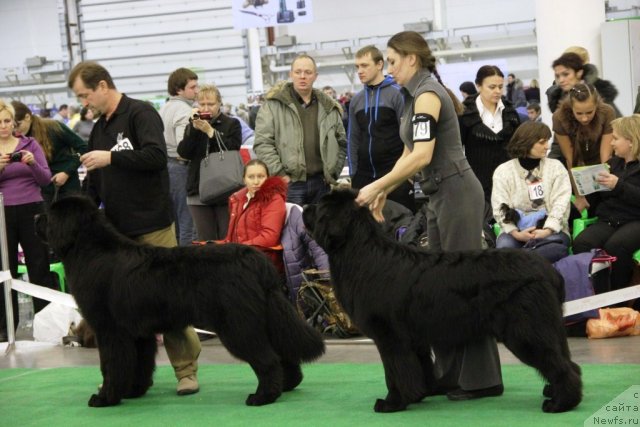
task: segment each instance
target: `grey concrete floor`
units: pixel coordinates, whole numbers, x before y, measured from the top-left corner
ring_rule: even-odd
[[[6,343],[0,344],[0,369],[13,368],[44,368],[99,365],[98,350],[78,347],[66,347],[30,342],[17,342],[15,350],[5,353]],[[593,340],[582,338],[570,338],[569,342],[573,360],[577,363],[608,364],[612,363],[629,364],[640,364],[640,336]],[[380,363],[380,358],[377,350],[371,341],[365,338],[354,338],[350,339],[327,339],[327,353],[317,362],[322,363]],[[199,358],[199,364],[244,363],[232,357],[222,345],[218,338],[202,341],[202,352]],[[500,357],[503,364],[521,364],[503,345],[499,344]],[[169,364],[165,350],[161,346],[158,352],[157,361],[159,365]]]

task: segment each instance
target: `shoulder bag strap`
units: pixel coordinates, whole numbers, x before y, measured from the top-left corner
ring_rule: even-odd
[[[225,152],[229,150],[228,149],[221,137],[219,132],[215,129],[214,133],[219,150],[220,155],[220,159],[223,160]]]

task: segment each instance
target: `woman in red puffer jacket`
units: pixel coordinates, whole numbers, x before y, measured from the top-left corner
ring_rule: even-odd
[[[281,235],[286,217],[286,202],[287,184],[280,176],[269,176],[266,164],[259,160],[255,159],[247,163],[244,170],[244,180],[246,187],[231,195],[229,199],[229,207],[230,219],[227,235],[224,242],[239,243],[254,246],[262,250],[273,260],[275,265],[283,272],[280,242]]]

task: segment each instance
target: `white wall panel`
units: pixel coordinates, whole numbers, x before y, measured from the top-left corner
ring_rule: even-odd
[[[244,49],[243,42],[235,30],[213,30],[205,32],[177,34],[173,35],[104,40],[89,43],[92,57],[98,61],[111,58],[135,58],[139,56],[164,55],[180,52],[188,52],[195,56],[210,55],[214,52],[223,57],[237,56],[237,52]]]
[[[485,0],[481,1],[473,0],[450,0],[446,2],[447,22],[448,28],[464,27],[522,21],[534,19],[535,15],[535,2],[528,0]]]
[[[362,0],[317,0],[313,3],[314,23],[304,25],[291,25],[283,27],[277,27],[278,34],[296,35],[298,42],[312,43],[330,40],[346,39],[382,35],[390,35],[403,30],[403,24],[425,20],[433,20],[433,0],[396,0],[389,2]]]
[[[112,2],[97,0],[81,0],[80,5],[81,25],[85,59],[96,60],[110,71],[119,90],[142,98],[163,97],[167,95],[167,80],[170,73],[180,67],[192,68],[198,75],[200,83],[215,83],[220,86],[223,97],[234,104],[246,101],[247,83],[245,42],[241,31],[232,29],[231,1],[221,0],[196,1],[174,0],[147,0]]]
[[[61,41],[56,0],[0,0],[0,14],[2,25],[2,30],[5,36],[0,57],[0,68],[24,66],[25,58],[36,56],[43,56],[51,60],[58,60],[62,59]]]
[[[224,0],[155,0],[151,1],[147,0],[120,1],[100,0],[80,0],[82,7],[91,7],[94,15],[99,15],[107,19],[111,19],[124,16],[133,17],[146,16],[156,14],[169,14],[186,12],[196,16],[204,11],[206,12],[217,9],[225,10],[230,8],[230,1]]]

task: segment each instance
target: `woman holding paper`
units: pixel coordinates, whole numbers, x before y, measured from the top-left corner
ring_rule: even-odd
[[[553,115],[553,130],[566,162],[568,171],[573,167],[591,165],[607,162],[612,154],[611,140],[612,136],[611,122],[615,117],[615,110],[603,101],[594,87],[588,84],[578,83],[570,90],[567,97],[561,102],[560,106]],[[575,197],[574,207],[570,219],[580,217],[579,212],[587,208],[592,216],[595,207],[596,198],[589,196],[583,196],[578,193],[575,183],[572,178],[572,186]]]
[[[602,248],[610,254],[617,257],[617,261],[613,263],[610,280],[612,290],[623,288],[629,285],[634,267],[633,254],[640,246],[640,115],[615,119],[611,124],[613,131],[611,144],[616,155],[609,160],[610,172],[601,172],[598,176],[598,184],[607,187],[612,191],[593,193],[601,200],[596,211],[598,221],[584,230],[575,240],[573,246],[574,253],[586,252],[594,248]]]

